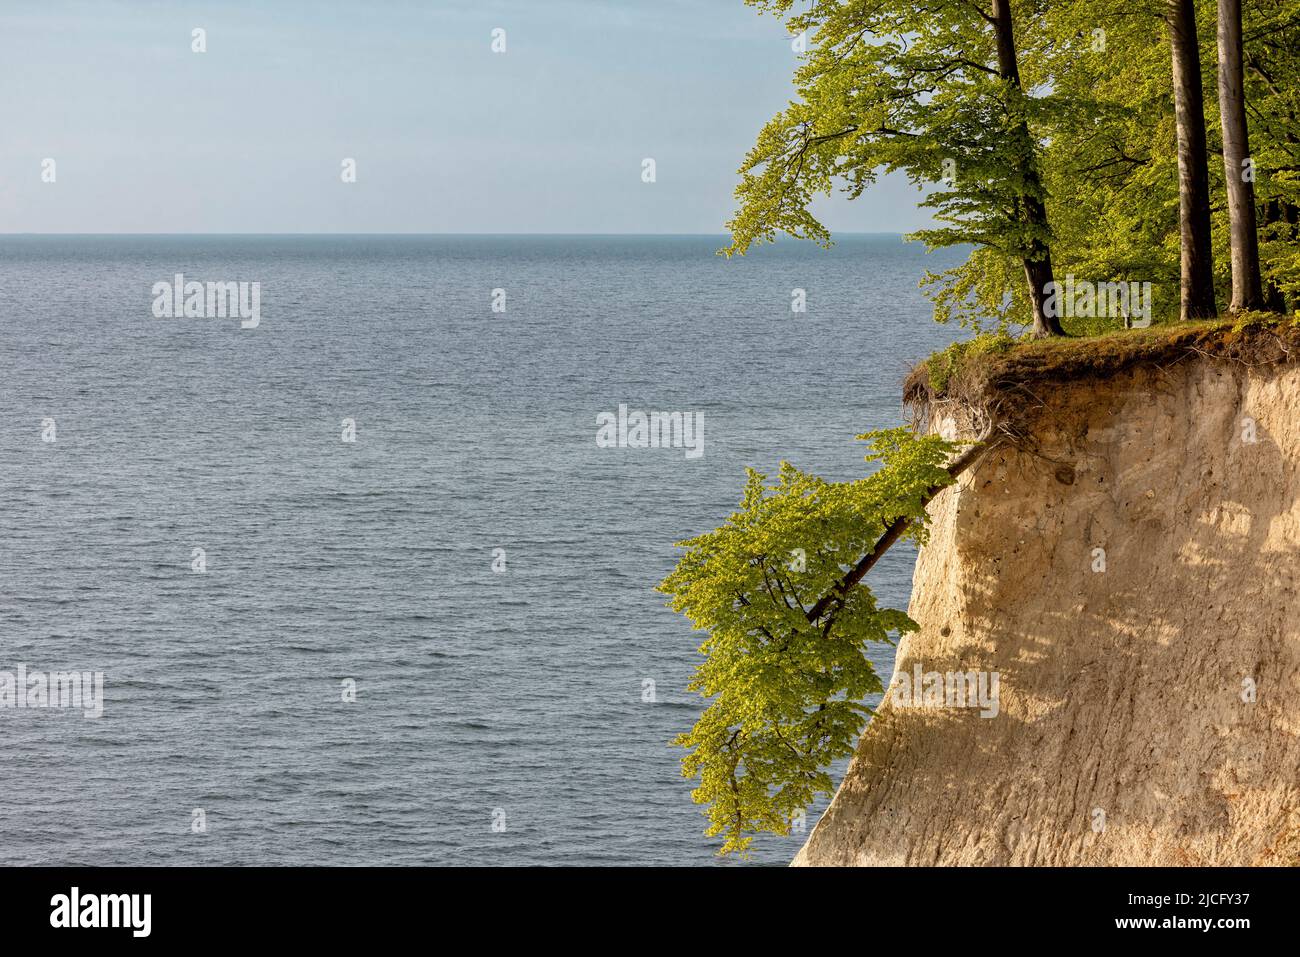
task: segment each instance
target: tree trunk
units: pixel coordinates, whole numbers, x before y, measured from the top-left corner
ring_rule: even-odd
[[[1046,310],[1045,305],[1049,285],[1054,282],[1054,273],[1049,249],[1041,244],[1036,244],[1041,250],[1040,258],[1025,258],[1023,263],[1031,297],[1033,316],[1033,328],[1032,333],[1035,338],[1064,335],[1058,316],[1058,310]],[[1057,302],[1061,301],[1058,295]]]
[[[862,579],[888,549],[899,540],[910,525],[910,518],[898,517],[889,522],[884,531],[871,550],[859,559],[831,590],[821,597],[804,615],[810,623],[816,623],[830,608],[833,603],[840,602]],[[989,451],[999,444],[1001,439],[990,442],[991,437],[995,434],[995,427],[991,422],[982,435],[974,440],[945,467],[948,473],[954,480],[975,464]],[[923,504],[928,505],[948,485],[935,485],[926,491]]]
[[[1167,24],[1171,42],[1179,176],[1181,259],[1180,317],[1184,320],[1215,317],[1217,313],[1213,282],[1209,185],[1203,92],[1194,0],[1168,0]]]
[[[1033,335],[1038,338],[1064,335],[1057,316],[1044,309],[1048,285],[1053,282],[1053,269],[1049,245],[1038,236],[1031,240],[1022,257],[1033,315]],[[1036,150],[1027,123],[1022,121],[1014,128],[1013,135],[1021,139],[1025,145],[1026,167],[1022,172],[1025,186],[1017,201],[1017,215],[1022,223],[1048,234],[1049,228],[1040,177],[1034,161]],[[1001,77],[1021,89],[1010,0],[992,0],[992,22],[997,44],[999,71]]]
[[[1243,87],[1241,0],[1217,0],[1218,89],[1230,226],[1232,281],[1231,312],[1266,308],[1261,280],[1253,175],[1246,167],[1249,151]]]

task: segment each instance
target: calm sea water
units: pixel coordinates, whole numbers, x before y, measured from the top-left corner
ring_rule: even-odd
[[[772,471],[782,457],[837,480],[863,473],[857,432],[900,423],[899,385],[909,363],[950,341],[915,286],[922,273],[954,262],[889,236],[844,237],[832,251],[786,242],[729,262],[712,255],[722,240],[706,237],[29,237],[0,236],[0,669],[104,671],[106,707],[99,721],[68,710],[0,710],[0,864],[710,864],[715,851],[668,740],[694,722],[702,701],[685,692],[700,639],[652,588],[675,563],[674,542],[717,525],[736,504],[745,466]],[[154,319],[150,287],[180,272],[188,279],[260,281],[262,324],[243,330],[236,319]],[[705,454],[596,447],[596,415],[618,408],[704,412]],[[879,595],[901,607],[908,599],[912,555],[900,548],[872,576]],[[756,862],[787,863],[802,838],[759,840]],[[791,313],[792,289],[806,289],[808,313]],[[356,421],[356,443],[342,442],[342,419]],[[205,549],[207,572],[192,571],[193,548]],[[877,664],[887,678],[893,649],[878,648]],[[506,313],[490,309],[496,288],[506,290]],[[344,680],[355,680],[356,703],[342,702]],[[654,680],[656,703],[642,702],[645,679]],[[43,441],[43,420],[54,419],[55,442]],[[195,808],[203,810],[207,832],[194,833]]]

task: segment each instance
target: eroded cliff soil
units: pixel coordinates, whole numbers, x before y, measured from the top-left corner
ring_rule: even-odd
[[[933,533],[917,562],[910,613],[922,629],[901,642],[894,679],[830,807],[794,863],[928,865],[1297,864],[1300,856],[1300,368],[1191,358],[1170,369],[1146,368],[1035,393],[1043,404],[1030,423],[1030,440],[997,448],[932,503]],[[924,672],[998,672],[998,715],[982,718],[977,708],[900,706],[902,679],[920,663]]]

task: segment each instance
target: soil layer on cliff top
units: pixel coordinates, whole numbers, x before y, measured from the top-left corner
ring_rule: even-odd
[[[935,402],[952,402],[987,409],[1007,396],[1033,394],[1039,389],[1072,382],[1102,380],[1142,367],[1165,369],[1178,363],[1199,357],[1251,366],[1300,362],[1300,318],[1255,312],[1241,318],[1167,324],[1139,330],[1124,330],[1101,336],[1020,341],[1004,336],[981,336],[937,353],[913,368],[903,383],[903,402],[923,419]]]

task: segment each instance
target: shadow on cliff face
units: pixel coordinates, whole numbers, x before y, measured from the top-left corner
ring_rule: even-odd
[[[993,451],[960,486],[935,500],[933,537],[918,559],[911,612],[923,629],[901,643],[890,693],[864,736],[840,790],[798,859],[804,863],[921,864],[1281,864],[1300,860],[1300,625],[1294,573],[1300,549],[1300,370],[1259,374],[1200,362],[1061,391],[1040,414],[1034,447]],[[977,710],[900,707],[905,681],[918,663],[925,672],[998,672],[999,713],[982,719]]]

